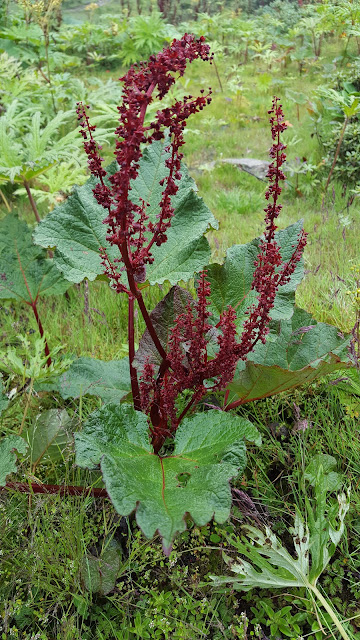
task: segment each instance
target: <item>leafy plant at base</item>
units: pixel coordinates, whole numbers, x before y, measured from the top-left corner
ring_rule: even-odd
[[[85,555],[82,560],[81,571],[86,589],[91,593],[98,593],[101,595],[106,595],[114,588],[121,564],[121,546],[113,539],[104,541],[104,547],[98,557],[92,554]]]
[[[334,610],[322,594],[317,585],[318,580],[332,557],[345,529],[344,519],[349,508],[349,497],[343,493],[338,495],[338,504],[327,504],[327,493],[334,489],[334,477],[330,477],[332,466],[325,469],[320,462],[315,478],[312,469],[308,469],[308,476],[314,486],[315,507],[311,505],[309,498],[305,496],[306,518],[297,509],[292,530],[295,557],[284,547],[269,527],[265,526],[263,530],[250,526],[243,526],[244,535],[240,538],[231,537],[229,540],[238,552],[248,560],[240,558],[235,562],[228,555],[224,556],[227,563],[237,577],[226,577],[210,576],[216,585],[232,583],[236,589],[247,591],[253,588],[280,588],[303,587],[321,603],[344,640],[349,640],[349,636]]]
[[[66,447],[68,447],[72,439],[71,433],[73,429],[73,422],[65,409],[51,409],[36,416],[35,420],[27,431],[26,436],[30,450],[30,458],[33,475],[37,466],[41,460],[47,459],[54,462],[63,458]]]
[[[111,499],[117,511],[123,515],[129,515],[135,508],[137,522],[147,537],[152,537],[157,529],[163,540],[164,551],[169,554],[175,533],[185,530],[184,514],[189,513],[198,526],[204,525],[214,516],[217,522],[223,522],[229,517],[231,502],[231,493],[228,480],[243,470],[246,462],[244,438],[260,444],[260,438],[255,427],[248,421],[232,415],[216,412],[199,414],[183,420],[175,435],[173,454],[161,456],[155,455],[148,436],[149,429],[146,414],[135,411],[131,406],[125,405],[107,405],[91,416],[82,432],[75,435],[77,456],[77,462],[80,466],[94,468],[100,463],[104,481]]]
[[[17,435],[13,435],[2,439],[0,442],[0,487],[5,485],[7,476],[16,471],[16,450],[20,453],[25,453],[27,448],[27,444],[24,439]]]
[[[38,301],[41,296],[58,295],[63,294],[70,286],[53,264],[52,260],[48,259],[45,251],[33,244],[31,231],[25,222],[20,221],[16,216],[10,214],[0,222],[0,299],[7,300],[18,300],[29,306],[33,311],[40,335],[45,341],[45,350],[48,366],[52,365],[49,353],[49,349],[40,317],[38,311]]]
[[[7,373],[9,381],[15,378],[20,379],[20,391],[26,390],[28,395],[21,423],[19,429],[19,433],[22,432],[30,405],[31,400],[35,383],[40,383],[45,381],[49,384],[68,368],[70,361],[67,357],[62,360],[54,360],[54,358],[63,347],[60,345],[49,351],[45,337],[45,335],[35,340],[33,346],[25,336],[18,335],[21,347],[21,358],[18,352],[14,348],[9,346],[6,352],[0,355],[0,371]],[[12,396],[16,398],[17,388],[12,389]]]
[[[96,396],[102,399],[104,403],[109,403],[117,401],[131,392],[131,385],[129,371],[128,360],[126,359],[105,362],[91,358],[82,357],[73,361],[68,369],[54,382],[37,385],[37,390],[50,391],[58,391],[64,399],[81,397],[85,395],[91,395]]]
[[[55,249],[55,263],[71,281],[106,277],[114,291],[128,295],[129,367],[133,406],[106,405],[91,417],[76,438],[77,463],[81,466],[101,466],[107,490],[117,510],[123,515],[137,509],[136,518],[146,535],[151,536],[158,530],[168,551],[177,532],[184,530],[186,512],[198,523],[206,523],[214,515],[221,522],[227,518],[230,506],[229,479],[245,466],[243,438],[249,438],[249,429],[240,418],[229,413],[228,390],[238,362],[245,361],[254,348],[265,342],[271,320],[289,320],[293,312],[294,289],[301,278],[300,259],[307,238],[299,224],[277,234],[275,221],[281,210],[278,200],[284,175],[281,168],[286,156],[279,136],[286,127],[281,107],[275,97],[270,111],[273,143],[270,154],[274,162],[269,166],[265,237],[235,251],[237,277],[224,304],[213,312],[218,288],[212,265],[201,271],[210,258],[209,246],[203,235],[215,222],[210,212],[194,192],[194,184],[181,164],[184,126],[189,116],[203,109],[210,100],[210,93],[196,98],[189,96],[157,111],[152,121],[145,120],[147,108],[156,92],[160,101],[175,83],[174,72],[183,75],[187,62],[198,58],[209,60],[209,49],[202,38],[185,35],[145,63],[130,69],[125,76],[115,154],[117,163],[104,170],[99,147],[94,138],[95,125],[90,124],[86,108],[79,103],[78,114],[92,179],[40,224],[35,235],[36,242]],[[142,291],[147,286],[165,281],[175,285],[151,313],[147,310]],[[211,411],[188,418],[204,396],[223,391],[225,395],[224,411]],[[134,312],[137,303],[146,326],[146,331],[135,354]],[[176,285],[179,280],[188,280],[198,271],[196,299]],[[190,437],[197,438],[196,448]]]

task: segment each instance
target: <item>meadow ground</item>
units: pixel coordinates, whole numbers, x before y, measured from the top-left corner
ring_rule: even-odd
[[[68,498],[1,494],[0,498],[1,520],[1,581],[3,639],[71,640],[153,638],[169,639],[226,638],[330,637],[331,622],[304,589],[257,590],[246,593],[209,587],[208,573],[220,575],[227,571],[221,551],[233,552],[229,536],[244,518],[236,505],[227,525],[192,526],[176,540],[171,556],[164,559],[159,540],[146,541],[132,519],[119,518],[107,500],[86,497]],[[338,54],[336,42],[328,41],[322,57],[299,74],[296,64],[272,68],[253,62],[240,66],[227,57],[216,59],[217,68],[195,63],[183,79],[184,91],[196,94],[200,87],[213,87],[212,105],[192,119],[186,132],[185,161],[206,203],[219,221],[220,229],[209,234],[213,261],[220,261],[232,243],[245,243],[262,233],[266,183],[222,161],[226,158],[254,158],[267,161],[271,138],[267,114],[274,93],[281,98],[288,125],[285,135],[289,168],[288,177],[282,196],[283,210],[278,224],[283,228],[302,217],[309,236],[304,256],[306,275],[297,293],[297,303],[320,321],[336,325],[343,332],[350,331],[356,319],[352,298],[347,292],[355,288],[353,267],[359,262],[360,215],[358,199],[348,206],[350,192],[335,180],[324,194],[325,172],[310,179],[290,174],[303,158],[315,166],[322,162],[322,151],[315,133],[313,104],[318,86],[324,82],[324,64]],[[346,532],[335,555],[321,579],[321,588],[343,619],[352,620],[347,629],[351,638],[360,638],[360,491],[359,405],[356,393],[339,393],[331,378],[242,407],[241,412],[255,422],[264,440],[260,449],[250,447],[245,475],[234,483],[239,489],[248,492],[261,515],[288,546],[295,507],[303,511],[309,489],[303,473],[315,455],[330,454],[336,458],[336,471],[341,474],[345,485],[351,487],[351,505]],[[127,355],[126,301],[114,295],[103,282],[94,282],[88,288],[90,316],[84,313],[84,283],[71,288],[68,295],[40,302],[44,325],[50,328],[50,342],[66,344],[66,352],[109,360]],[[65,402],[52,393],[33,396],[25,423],[29,425],[38,411],[64,405],[79,425],[99,403],[86,397]],[[39,466],[36,471],[39,480],[47,483],[86,484],[97,482],[94,476],[74,468],[72,452],[59,463]],[[1,334],[8,345],[16,342],[17,333],[31,333],[36,327],[27,307],[6,304],[1,309]],[[22,420],[26,398],[8,409],[1,424],[6,432]],[[102,570],[111,587],[91,588],[91,566],[105,556]],[[10,206],[31,223],[33,215],[24,199],[16,199]],[[298,109],[285,93],[288,89],[308,95],[308,103]],[[99,77],[118,77],[121,70],[99,71]],[[164,290],[147,294],[152,306],[163,294]],[[136,343],[144,328],[137,318]],[[6,213],[5,205],[0,207],[0,216]],[[238,90],[234,95],[234,76]]]

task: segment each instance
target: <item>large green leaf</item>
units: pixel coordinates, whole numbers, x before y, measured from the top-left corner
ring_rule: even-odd
[[[98,557],[92,554],[88,554],[82,559],[81,566],[81,571],[84,581],[86,589],[91,593],[99,593],[102,595],[106,595],[114,588],[119,571],[121,562],[121,546],[113,538],[110,542],[105,542],[105,546]]]
[[[16,472],[16,461],[17,457],[15,451],[21,453],[25,453],[28,446],[24,439],[16,435],[11,435],[4,438],[0,441],[0,486],[5,486],[7,476],[12,473]]]
[[[236,309],[239,321],[244,318],[244,313],[249,306],[256,301],[256,293],[251,288],[255,268],[254,264],[259,252],[259,246],[261,239],[257,238],[245,245],[234,245],[228,250],[224,264],[220,265],[215,263],[207,267],[208,276],[211,286],[211,309],[217,318],[229,305]],[[299,262],[289,283],[279,288],[271,314],[272,318],[277,320],[290,318],[293,312],[295,297],[295,291],[303,276],[303,261]],[[284,262],[288,261],[291,257],[302,229],[302,220],[276,233],[276,239],[279,245],[282,258]]]
[[[116,360],[107,362],[90,358],[82,357],[73,362],[65,373],[53,384],[44,384],[36,386],[38,390],[54,391],[58,391],[64,399],[75,398],[86,395],[98,396],[105,402],[114,402],[118,401],[131,390],[131,386],[128,359]]]
[[[176,317],[180,314],[185,312],[188,304],[192,304],[194,300],[188,291],[178,286],[174,286],[168,293],[156,306],[153,310],[150,315],[154,328],[159,339],[166,352],[168,352],[168,346],[171,330],[175,326]],[[161,356],[156,348],[148,330],[146,329],[140,340],[139,348],[135,356],[134,365],[141,371],[146,361],[155,365],[160,365],[161,361]]]
[[[27,224],[10,214],[0,222],[0,299],[13,299],[20,300],[30,305],[41,296],[58,295],[64,293],[70,286],[69,282],[65,281],[62,275],[47,256],[46,251],[32,243],[32,233]]]
[[[56,247],[54,258],[57,266],[70,281],[79,282],[85,278],[93,280],[103,272],[99,251],[99,247],[106,247],[111,260],[120,256],[117,250],[107,244],[106,237],[106,226],[102,222],[107,213],[95,200],[92,191],[97,183],[97,179],[91,178],[84,186],[75,188],[74,194],[47,216],[38,227],[35,233],[35,242],[44,247]],[[195,185],[184,166],[178,192],[171,201],[176,211],[168,234],[168,241],[160,247],[154,247],[154,262],[148,269],[147,276],[150,283],[162,283],[168,280],[172,285],[181,280],[188,280],[209,261],[210,249],[207,241],[202,235],[211,227],[215,227],[217,223],[211,212],[195,192]],[[150,205],[147,212],[151,220],[156,221],[163,188],[159,183],[166,175],[165,161],[168,156],[163,143],[155,142],[144,150],[137,179],[132,183],[131,196],[134,202],[139,202],[141,198]],[[108,169],[110,174],[116,171],[114,163]]]
[[[169,552],[174,536],[186,528],[185,517],[188,512],[198,526],[205,525],[213,516],[217,522],[223,522],[229,517],[231,502],[229,480],[244,469],[246,461],[244,438],[260,444],[259,434],[250,422],[237,416],[216,411],[209,411],[184,420],[176,433],[173,454],[162,458],[154,454],[149,441],[149,429],[146,416],[127,405],[106,405],[92,415],[81,433],[75,434],[77,462],[81,467],[94,468],[100,464],[106,488],[117,512],[128,516],[135,508],[137,522],[147,537],[152,537],[157,529],[163,540],[164,551]]]
[[[322,323],[318,323],[304,310],[295,307],[293,318],[276,323],[265,344],[257,344],[253,352],[248,355],[248,361],[239,363],[233,380],[229,387],[231,393],[229,400],[241,400],[241,404],[257,399],[269,396],[312,381],[317,377],[324,375],[339,368],[344,368],[349,362],[348,348],[349,340],[344,338],[335,327]]]
[[[49,459],[53,461],[61,460],[63,458],[65,449],[67,448],[72,439],[71,432],[73,429],[73,422],[65,409],[50,409],[36,416],[26,435],[30,448],[30,456],[32,465],[37,465],[43,459]]]

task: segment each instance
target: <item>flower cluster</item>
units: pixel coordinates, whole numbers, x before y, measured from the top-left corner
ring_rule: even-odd
[[[159,372],[155,378],[155,367],[149,363],[145,363],[140,387],[142,399],[142,410],[151,415],[154,448],[156,452],[156,442],[165,432],[169,434],[175,431],[182,418],[192,405],[197,404],[206,393],[223,390],[232,379],[238,359],[236,355],[236,328],[235,324],[236,314],[230,305],[223,314],[216,329],[209,323],[210,313],[208,309],[209,305],[210,288],[205,271],[200,274],[197,290],[197,302],[188,303],[186,312],[177,316],[175,325],[171,332],[165,373]],[[189,390],[192,394],[188,404],[178,417],[176,410],[176,401],[184,390]],[[208,347],[210,339],[217,347],[217,353],[211,360],[208,354]],[[215,331],[218,335],[214,336]]]
[[[279,287],[288,283],[301,257],[306,241],[306,233],[301,233],[290,260],[284,263],[275,236],[277,227],[275,222],[282,208],[277,200],[281,192],[280,181],[286,179],[281,168],[286,158],[285,147],[280,140],[280,135],[286,128],[281,103],[274,97],[270,116],[273,144],[270,150],[272,161],[267,174],[270,184],[265,196],[269,203],[265,210],[265,232],[256,261],[252,287],[259,294],[257,302],[249,309],[239,343],[236,339],[236,313],[230,305],[222,315],[217,326],[219,333],[217,340],[218,347],[216,355],[210,359],[208,355],[208,344],[214,330],[209,321],[209,307],[210,286],[206,279],[206,272],[202,273],[198,284],[196,304],[188,304],[186,313],[179,315],[172,330],[165,366],[155,375],[155,367],[149,363],[145,363],[140,386],[142,409],[150,415],[152,426],[152,441],[155,452],[159,450],[166,436],[173,433],[191,406],[199,402],[206,393],[225,389],[233,377],[238,360],[246,358],[258,341],[264,342],[269,329],[270,315]],[[190,399],[183,411],[177,416],[176,401],[185,390],[192,392]]]
[[[281,168],[286,159],[285,151],[286,147],[280,140],[280,135],[287,127],[281,105],[278,98],[274,97],[271,110],[268,112],[271,116],[270,120],[273,144],[269,152],[273,162],[269,165],[269,169],[267,174],[270,184],[265,196],[269,203],[265,210],[265,231],[264,238],[260,245],[260,252],[255,263],[255,270],[252,287],[259,294],[257,303],[249,310],[247,319],[244,325],[240,343],[237,348],[237,356],[245,361],[247,355],[254,347],[258,341],[264,342],[269,331],[270,313],[274,305],[276,294],[280,286],[288,283],[302,255],[306,242],[307,235],[303,230],[289,262],[283,263],[279,247],[275,239],[275,233],[277,229],[275,222],[282,208],[278,201],[281,191],[280,182],[285,180],[285,176]]]
[[[178,190],[177,183],[181,177],[180,166],[182,155],[180,149],[184,143],[183,134],[187,118],[205,107],[211,100],[210,93],[198,97],[186,96],[172,106],[158,111],[154,120],[148,126],[144,124],[146,110],[156,92],[160,101],[175,82],[174,73],[184,74],[187,63],[196,59],[211,60],[209,49],[203,36],[198,39],[186,33],[180,40],[174,40],[170,46],[155,56],[151,56],[148,62],[135,65],[120,79],[124,83],[122,104],[118,107],[119,115],[119,125],[115,131],[117,137],[115,155],[119,169],[112,175],[107,177],[100,154],[101,148],[92,137],[96,127],[90,125],[85,105],[78,104],[78,115],[90,172],[100,180],[94,190],[95,199],[109,212],[103,222],[108,225],[107,242],[119,247],[123,268],[134,277],[136,283],[146,280],[146,265],[153,262],[151,250],[154,244],[159,246],[167,240],[166,232],[170,225],[174,211],[170,200]],[[143,144],[164,138],[165,129],[170,132],[170,142],[166,150],[169,154],[166,164],[169,173],[162,182],[163,190],[156,221],[148,219],[146,201],[132,202],[130,195],[132,181],[137,177]],[[120,275],[109,261],[105,249],[102,253],[104,270],[118,291],[127,291],[120,281]]]

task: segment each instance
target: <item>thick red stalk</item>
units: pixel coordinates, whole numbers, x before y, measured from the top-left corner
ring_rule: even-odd
[[[133,365],[133,360],[135,356],[134,322],[134,297],[129,295],[128,302],[128,332],[129,354],[129,364],[131,384],[134,407],[136,410],[141,411],[141,403],[139,386],[136,368]]]
[[[35,299],[30,305],[33,311],[39,330],[40,336],[45,338],[44,339],[45,347],[45,355],[47,358],[47,364],[48,368],[50,366],[52,362],[50,357],[50,353],[46,337],[44,337],[44,333],[43,327],[37,310],[37,300]]]
[[[77,486],[57,485],[40,484],[32,483],[9,482],[4,486],[0,486],[0,491],[8,490],[12,490],[25,493],[44,494],[56,494],[74,496],[85,495],[83,494],[99,497],[107,498],[108,496],[106,489],[99,489],[88,487]]]

